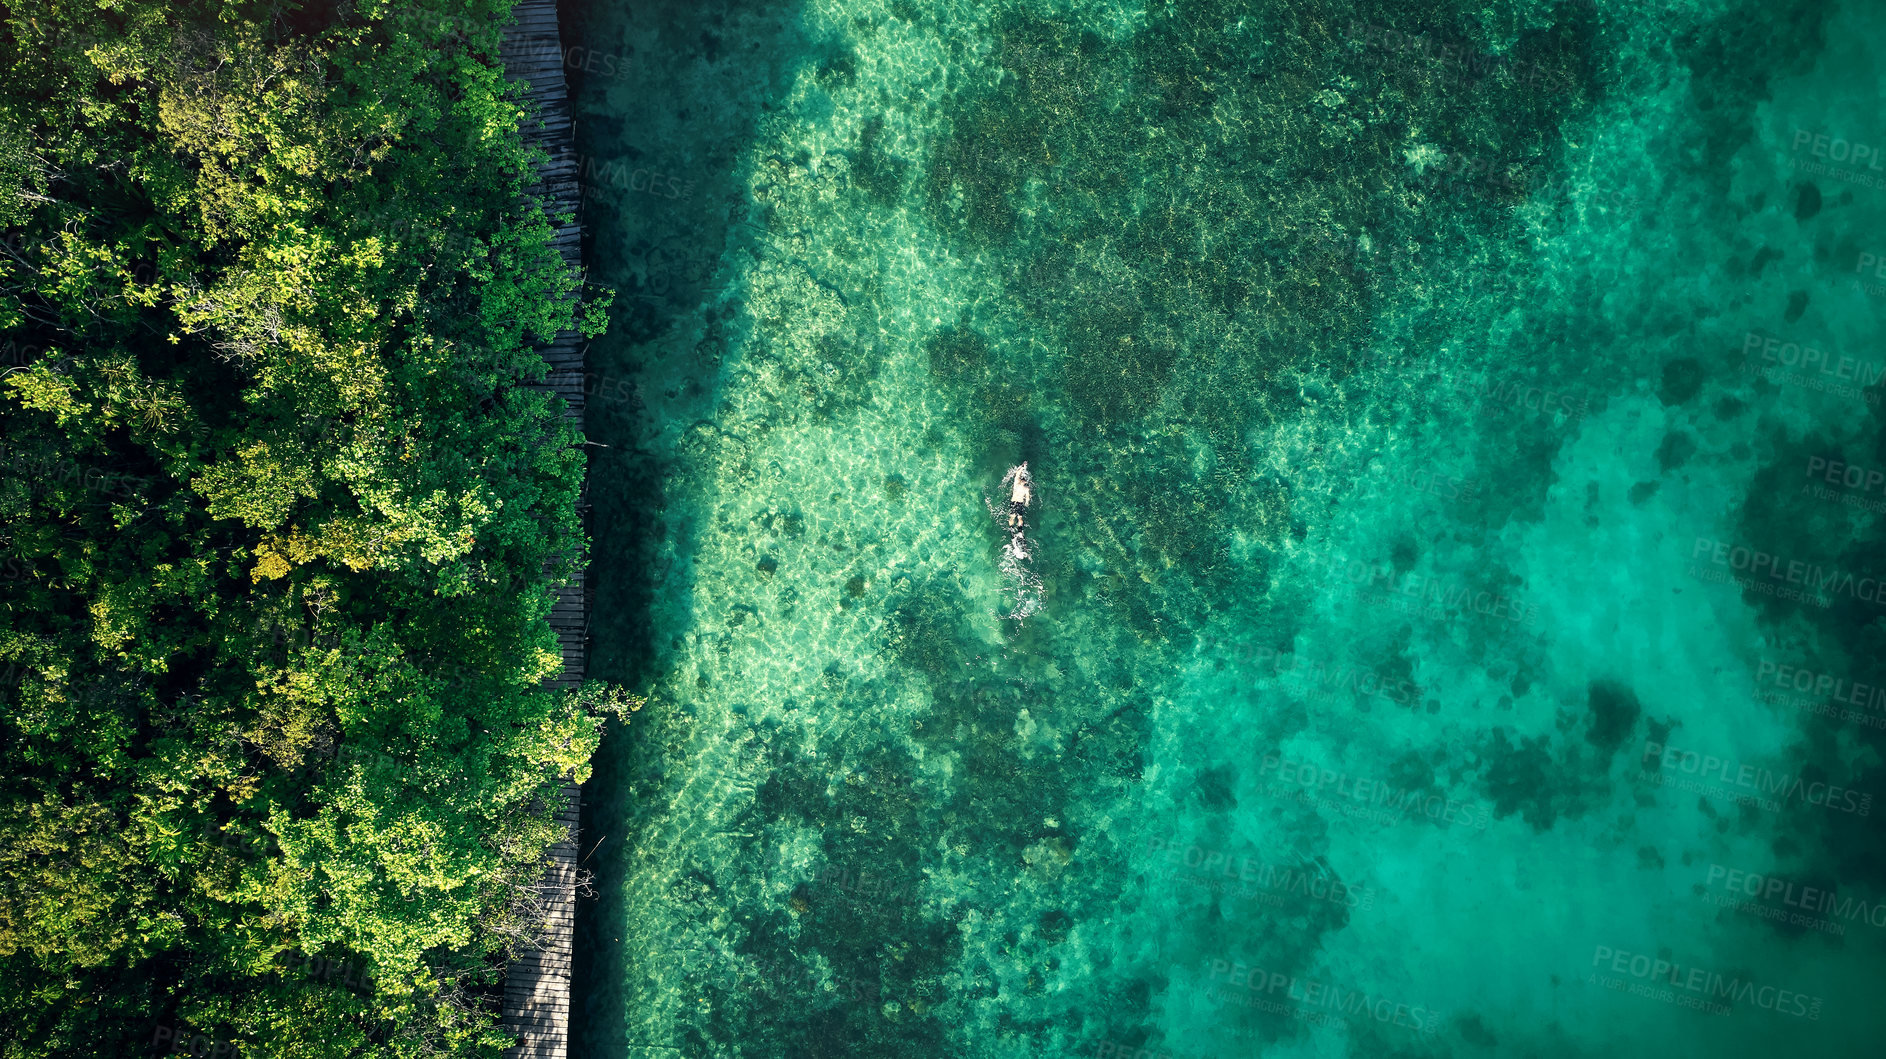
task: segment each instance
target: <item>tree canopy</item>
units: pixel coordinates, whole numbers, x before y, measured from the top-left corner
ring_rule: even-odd
[[[7,0],[0,40],[0,434],[0,1056],[112,1055],[177,1046],[241,1056],[496,1055],[488,989],[509,946],[524,943],[560,779],[585,772],[604,715],[632,707],[618,691],[551,692],[540,685],[561,663],[547,620],[557,583],[583,561],[580,436],[563,420],[532,345],[574,325],[576,278],[549,244],[553,220],[531,192],[535,156],[517,132],[528,105],[497,59],[509,0],[421,0],[399,12],[380,2]],[[361,968],[346,976],[308,974],[310,962]]]

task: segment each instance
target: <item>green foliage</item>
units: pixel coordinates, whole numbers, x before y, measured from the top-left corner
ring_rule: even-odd
[[[381,3],[102,0],[80,4],[9,3],[0,45],[0,323],[12,348],[44,351],[0,375],[0,859],[0,1057],[133,1054],[174,1039],[228,1042],[241,1056],[497,1055],[490,987],[509,948],[523,943],[562,780],[584,775],[603,720],[640,704],[609,688],[556,694],[540,684],[559,669],[549,571],[568,571],[586,547],[574,510],[585,462],[551,395],[525,386],[544,372],[532,344],[602,320],[593,302],[578,320],[577,280],[549,244],[553,226],[529,191],[535,158],[516,132],[526,105],[495,64],[509,0],[428,0],[401,15]],[[360,962],[364,980],[337,984],[295,971],[297,954]]]

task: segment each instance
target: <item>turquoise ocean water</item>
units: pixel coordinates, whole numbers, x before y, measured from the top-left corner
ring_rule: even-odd
[[[576,1057],[1876,1056],[1886,953],[1886,690],[1886,419],[1886,120],[1880,116],[1886,9],[1866,3],[851,2],[593,4],[571,8],[591,279],[619,290],[612,332],[590,347],[596,604],[592,673],[651,695],[632,727],[611,732],[587,795],[584,842],[599,894],[581,914]],[[1029,528],[1044,610],[1016,623],[990,500],[1022,460],[1037,483]]]

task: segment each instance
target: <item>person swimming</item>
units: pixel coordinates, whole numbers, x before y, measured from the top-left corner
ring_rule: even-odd
[[[1008,471],[1001,484],[1009,489],[1006,525],[1008,538],[999,569],[1015,601],[1014,610],[1001,617],[1018,620],[1039,612],[1042,606],[1042,582],[1026,565],[1033,557],[1026,535],[1025,513],[1033,501],[1033,481],[1027,463],[1023,462]],[[994,504],[990,504],[991,514],[1000,517]]]
[[[1012,484],[1009,506],[1009,517],[1008,524],[1011,534],[1019,534],[1025,530],[1025,511],[1032,501],[1032,479],[1028,471],[1028,464],[1024,462],[1008,471],[1003,484]]]

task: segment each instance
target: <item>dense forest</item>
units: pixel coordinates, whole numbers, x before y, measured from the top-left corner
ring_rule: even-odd
[[[6,0],[0,44],[0,462],[0,1055],[13,1057],[169,1053],[291,1057],[497,1055],[492,989],[508,953],[531,943],[532,909],[560,777],[584,774],[603,719],[634,704],[612,688],[555,693],[540,685],[560,664],[547,616],[555,584],[584,559],[576,504],[585,464],[580,439],[544,389],[535,344],[572,325],[596,332],[604,297],[578,302],[580,281],[549,246],[553,220],[531,192],[535,159],[517,131],[529,106],[498,60],[509,0],[307,3],[284,0]]]

